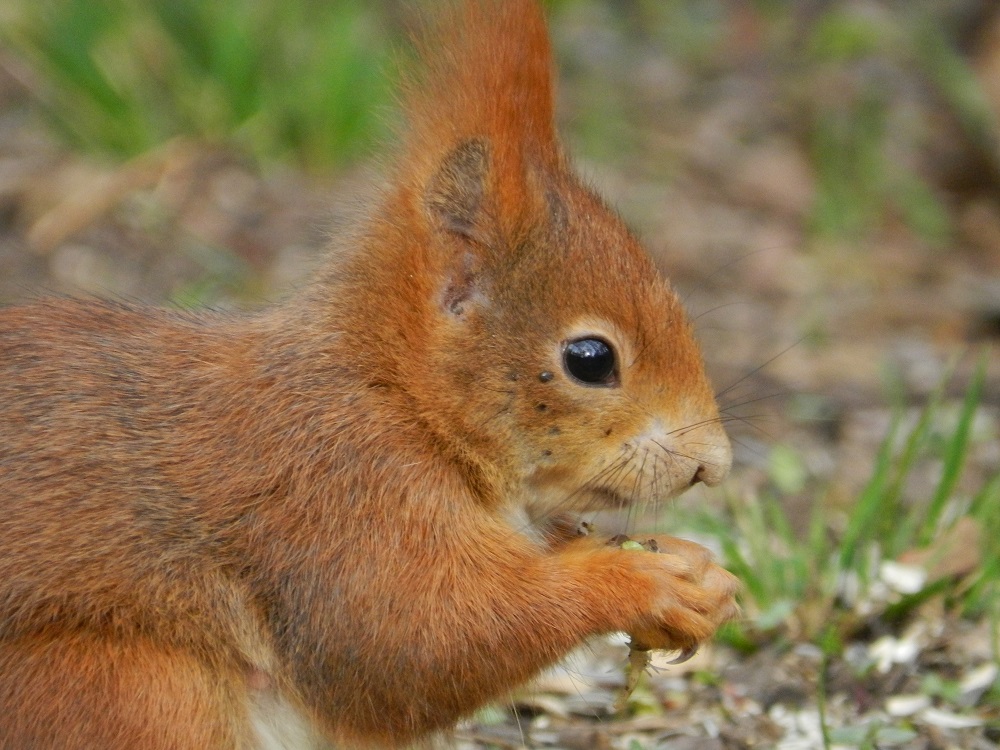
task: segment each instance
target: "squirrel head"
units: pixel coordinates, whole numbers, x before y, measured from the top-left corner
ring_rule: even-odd
[[[615,506],[670,497],[698,481],[715,484],[729,471],[730,449],[689,323],[673,291],[620,218],[573,173],[557,139],[553,119],[552,65],[544,14],[532,0],[474,0],[450,9],[416,41],[422,65],[403,84],[407,129],[396,174],[368,230],[366,249],[353,259],[354,294],[345,297],[340,314],[354,316],[357,342],[378,382],[404,395],[411,414],[430,430],[436,445],[463,470],[485,503],[517,502],[536,518],[553,511]]]

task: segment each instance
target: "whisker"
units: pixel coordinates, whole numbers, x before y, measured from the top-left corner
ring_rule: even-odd
[[[731,416],[726,420],[729,422],[736,422],[745,425],[770,440],[775,440],[776,437],[764,429],[747,418],[735,416]],[[729,436],[731,441],[733,440],[732,436]]]
[[[773,419],[775,415],[765,414],[743,415],[736,415],[723,412],[719,416],[697,422],[676,429],[666,434],[673,436],[682,436],[693,430],[706,425],[713,424],[719,424],[740,423],[759,431],[766,436],[772,437],[757,425],[753,424],[750,420],[755,419],[762,419],[766,418]]]
[[[746,373],[742,377],[720,392],[716,393],[716,399],[720,398],[751,377],[756,374],[805,341],[806,336],[802,336],[793,343],[757,367]]]
[[[648,349],[658,340],[659,336],[655,336],[648,339],[644,337],[643,343],[627,366],[627,369],[631,369],[641,358]]]
[[[724,271],[733,266],[743,262],[748,259],[758,254],[765,252],[770,252],[777,248],[767,247],[763,247],[758,249],[751,251],[732,259],[718,267],[708,275],[703,278],[698,286],[703,286],[708,282],[712,280]],[[680,298],[686,308],[691,293],[695,290],[693,289]],[[746,304],[742,302],[731,303],[734,304]]]
[[[522,745],[527,746],[527,740],[524,729],[522,726],[520,715],[517,709],[516,703],[512,697],[510,700],[510,707],[515,721]]]
[[[606,478],[606,483],[609,489],[616,492],[619,490],[631,470],[631,466],[638,449],[633,449],[626,460],[622,461],[615,472],[609,473]]]
[[[725,405],[723,411],[729,411],[733,409],[740,408],[752,404],[767,400],[792,395],[790,391],[782,391],[765,395],[747,399],[747,400]]]
[[[542,520],[557,515],[570,507],[574,499],[588,491],[598,489],[607,484],[614,488],[618,481],[617,475],[626,469],[634,456],[636,451],[627,452],[624,448],[619,456],[589,478],[576,489],[565,496],[554,506],[546,509],[546,513]],[[533,525],[531,521],[516,530],[521,534]]]
[[[653,475],[652,480],[652,490],[650,494],[654,508],[654,532],[659,534],[659,521],[658,514],[659,504],[656,499],[660,492],[660,479],[658,469],[661,463],[661,459],[657,455],[654,459],[652,470]]]
[[[721,304],[701,312],[689,319],[693,322],[696,322],[705,316],[726,308],[738,306],[744,306],[748,303],[744,301],[736,301],[732,302]],[[709,329],[703,327],[699,327],[699,333]]]
[[[635,515],[637,511],[637,504],[636,500],[640,497],[641,484],[645,469],[646,463],[651,453],[647,448],[644,452],[642,460],[635,474],[629,496],[630,500],[626,516],[626,529],[631,531],[635,520]]]
[[[691,431],[710,424],[720,424],[725,423],[721,414],[720,416],[714,417],[689,424],[675,429],[667,433],[668,436],[682,436]]]
[[[667,455],[676,458],[681,458],[700,463],[713,463],[702,459],[706,458],[688,454],[668,447],[655,440],[652,441],[656,445]]]
[[[766,459],[766,455],[762,453],[758,450],[752,447],[743,441],[735,438],[730,437],[731,442],[732,442],[758,458],[763,460]]]
[[[512,390],[507,390],[505,391],[494,391],[505,393],[508,397],[507,401],[501,408],[479,424],[478,428],[484,427],[491,422],[509,411],[517,393]]]

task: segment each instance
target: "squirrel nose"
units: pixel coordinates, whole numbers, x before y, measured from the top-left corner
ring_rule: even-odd
[[[701,463],[696,470],[691,480],[690,487],[702,482],[708,486],[714,486],[718,484],[720,480],[715,471]]]
[[[700,460],[693,474],[690,484],[703,483],[707,486],[716,486],[727,476],[731,467],[732,459],[731,447],[728,438],[723,430],[719,429],[716,434],[712,435],[710,440],[705,440],[706,444],[699,453]]]
[[[698,417],[690,420],[698,426],[686,429],[675,428],[664,420],[654,419],[647,431],[625,444],[627,450],[633,445],[645,446],[653,450],[660,449],[669,457],[665,471],[651,479],[653,484],[669,490],[669,494],[674,495],[698,483],[703,483],[707,486],[716,486],[727,476],[732,462],[731,446],[726,434],[717,420],[705,421]]]

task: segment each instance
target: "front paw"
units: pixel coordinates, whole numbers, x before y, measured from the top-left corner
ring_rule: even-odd
[[[721,625],[740,616],[740,610],[735,597],[741,587],[737,578],[715,563],[710,552],[701,545],[674,537],[659,536],[642,540],[644,549],[623,549],[622,554],[632,554],[633,566],[654,581],[651,608],[628,629],[634,648],[692,651],[702,642],[711,637]]]

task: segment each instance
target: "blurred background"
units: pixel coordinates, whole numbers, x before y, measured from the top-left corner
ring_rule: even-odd
[[[558,63],[560,127],[580,169],[634,227],[688,303],[734,437],[738,467],[724,492],[701,492],[649,520],[663,529],[683,521],[748,581],[747,623],[722,638],[727,655],[711,668],[730,680],[698,682],[698,667],[685,673],[685,696],[701,686],[708,706],[729,702],[722,733],[699,735],[697,747],[817,747],[831,739],[787,720],[814,710],[816,684],[854,696],[825,711],[821,727],[856,731],[842,746],[959,747],[995,747],[1000,734],[996,673],[981,673],[972,700],[958,688],[970,673],[996,662],[1000,613],[1000,195],[1000,6],[992,0],[554,0],[548,4]],[[316,267],[330,233],[349,220],[373,179],[395,122],[391,90],[409,16],[394,0],[6,0],[0,7],[0,303],[15,303],[47,292],[109,296],[180,306],[251,307],[287,295]],[[879,661],[879,637],[903,643],[916,622],[939,623],[920,638],[911,660]],[[563,703],[513,708],[528,721],[575,716]],[[661,724],[680,698],[654,680],[649,701]],[[884,562],[924,573],[917,590],[899,590]],[[893,714],[885,700],[907,690],[927,700],[912,713]],[[924,716],[931,708],[972,723],[942,728]],[[625,729],[580,746],[628,747]],[[639,747],[681,747],[638,730]],[[511,716],[495,721],[500,740]],[[867,657],[847,658],[859,642]],[[588,692],[588,711],[604,704]],[[775,684],[791,695],[776,701]]]

